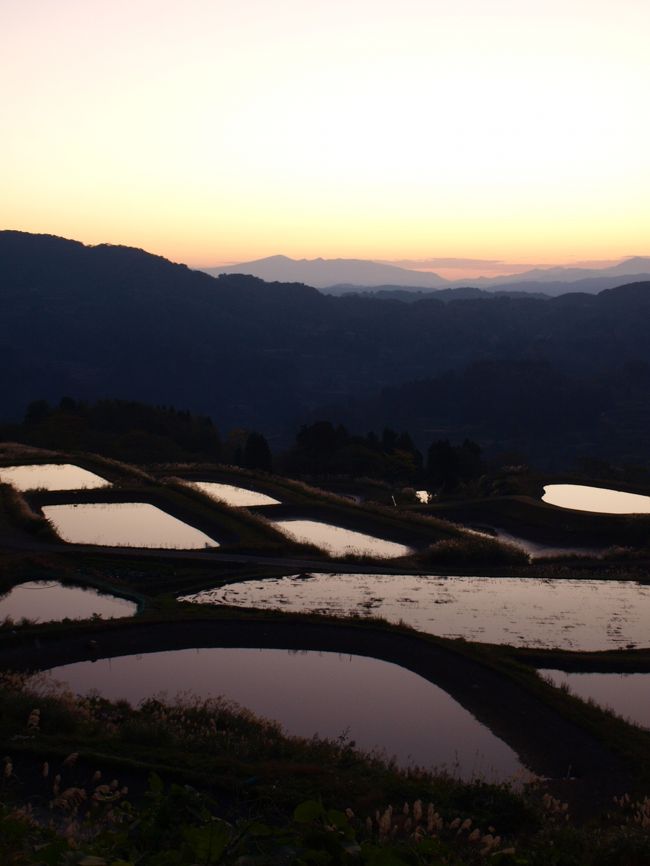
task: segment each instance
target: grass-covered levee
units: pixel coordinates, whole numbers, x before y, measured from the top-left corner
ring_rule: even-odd
[[[468,784],[436,771],[402,770],[379,756],[358,752],[350,742],[289,737],[278,726],[222,699],[149,700],[136,707],[94,696],[79,698],[46,679],[4,673],[0,685],[0,729],[5,754],[0,769],[0,862],[5,866],[183,866],[279,864],[366,864],[370,866],[469,866],[473,864],[529,864],[533,866],[643,866],[650,863],[650,799],[622,793],[605,813],[576,819],[565,802],[548,794],[538,780],[495,785],[476,780]]]

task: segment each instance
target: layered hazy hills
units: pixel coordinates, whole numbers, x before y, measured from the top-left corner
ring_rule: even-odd
[[[217,279],[134,248],[106,246],[91,247],[54,237],[0,231],[0,300],[3,327],[0,333],[0,420],[19,419],[31,400],[121,398],[188,409],[211,416],[219,428],[249,427],[267,434],[276,445],[288,441],[300,423],[328,416],[364,428],[372,422],[410,430],[420,443],[443,432],[452,437],[476,436],[495,448],[501,443],[560,456],[579,448],[601,451],[604,444],[632,456],[646,454],[650,425],[650,342],[646,336],[650,312],[650,281],[625,285],[596,295],[572,294],[547,299],[502,296],[439,300],[431,296],[413,302],[358,296],[334,297],[302,284],[266,283],[252,276],[223,275]],[[545,397],[534,411],[536,389]],[[490,404],[489,422],[478,406]],[[479,404],[466,395],[481,393]]]
[[[555,296],[571,292],[596,293],[620,284],[621,278],[650,279],[650,257],[630,257],[612,266],[601,268],[558,267],[538,268],[509,276],[487,277],[450,281],[435,273],[416,270],[368,260],[348,259],[305,259],[297,260],[281,255],[277,255],[249,262],[205,269],[206,273],[213,275],[238,273],[256,276],[266,281],[301,282],[335,294],[357,293],[361,289],[427,291],[465,287],[469,286],[497,292],[514,291]]]
[[[256,276],[266,281],[293,282],[301,282],[321,289],[344,284],[359,286],[404,285],[419,288],[435,289],[447,286],[449,282],[436,274],[420,272],[372,261],[353,259],[305,259],[297,260],[281,255],[277,255],[257,260],[228,266],[208,268],[204,271],[214,276],[222,274],[244,274]]]

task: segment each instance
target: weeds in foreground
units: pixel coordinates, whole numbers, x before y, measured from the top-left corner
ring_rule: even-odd
[[[115,780],[106,784],[97,770],[87,787],[77,786],[60,790],[59,774],[55,778],[52,797],[45,808],[35,809],[31,803],[12,803],[4,790],[0,795],[0,855],[7,866],[174,866],[271,866],[275,864],[350,866],[473,866],[480,864],[547,866],[641,866],[649,862],[650,844],[647,831],[650,800],[635,801],[626,794],[614,802],[615,814],[597,828],[572,826],[565,804],[548,795],[540,803],[535,832],[505,839],[492,824],[482,829],[470,816],[445,819],[432,802],[405,802],[401,808],[390,806],[359,818],[351,808],[328,808],[320,798],[303,801],[284,819],[271,824],[254,818],[225,818],[213,798],[188,786],[165,786],[159,775],[150,774],[148,789],[137,806],[125,799],[129,791]]]
[[[481,864],[552,866],[646,866],[650,861],[650,797],[634,797],[626,792],[614,800],[609,813],[584,826],[573,821],[568,805],[535,784],[518,793],[505,785],[470,784],[381,768],[391,790],[390,800],[371,805],[376,793],[369,775],[366,790],[352,802],[354,772],[372,770],[371,759],[358,753],[347,742],[305,741],[285,737],[277,726],[222,700],[205,701],[188,696],[175,701],[149,700],[136,709],[123,702],[112,703],[97,696],[79,698],[47,681],[4,672],[0,686],[2,735],[8,749],[17,748],[17,763],[7,754],[0,763],[0,862],[5,866],[268,866],[272,864],[363,866],[474,866]],[[93,746],[100,734],[106,746],[103,761],[123,742],[133,760],[164,747],[190,765],[193,754],[209,760],[217,753],[249,773],[253,756],[272,767],[271,801],[259,796],[254,784],[248,799],[240,799],[253,780],[242,785],[238,800],[185,784],[165,785],[158,774],[151,772],[145,793],[133,792],[99,761]],[[314,773],[309,796],[293,808],[277,787],[280,754],[318,759],[331,773]],[[61,733],[67,733],[77,747],[61,753]],[[333,777],[342,777],[344,786],[332,787]],[[304,772],[304,764],[294,764],[294,772]]]

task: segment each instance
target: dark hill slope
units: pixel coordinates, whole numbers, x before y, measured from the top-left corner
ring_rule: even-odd
[[[606,376],[630,363],[649,362],[650,283],[641,283],[604,292],[597,296],[577,294],[546,300],[504,297],[446,302],[428,298],[414,303],[359,297],[330,297],[302,284],[265,283],[253,277],[230,275],[216,279],[139,250],[112,246],[91,247],[54,237],[0,231],[0,358],[1,417],[19,418],[28,402],[39,397],[57,401],[62,394],[85,399],[111,397],[182,406],[212,416],[221,429],[245,425],[278,435],[322,406],[359,400],[387,386],[434,378],[481,360],[546,362],[573,384],[586,376]],[[394,426],[407,426],[395,417]],[[499,399],[508,400],[507,388]]]

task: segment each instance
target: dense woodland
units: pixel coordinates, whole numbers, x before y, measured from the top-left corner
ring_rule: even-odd
[[[412,485],[424,484],[449,492],[480,477],[484,470],[481,447],[468,439],[456,446],[445,440],[433,441],[423,455],[407,431],[397,432],[390,428],[361,435],[351,434],[345,427],[325,421],[302,425],[289,447],[273,454],[266,438],[257,431],[235,429],[222,436],[209,417],[165,406],[156,407],[130,401],[108,400],[91,404],[65,397],[55,407],[40,399],[29,404],[22,424],[0,426],[0,441],[17,441],[45,448],[98,452],[123,460],[149,463],[173,461],[211,461],[262,471],[277,469],[299,476],[351,476]]]
[[[223,431],[240,428],[262,432],[274,451],[290,446],[299,425],[329,419],[361,434],[386,427],[409,431],[418,450],[425,451],[433,440],[477,441],[487,455],[512,452],[547,466],[566,467],[588,456],[627,462],[646,462],[650,420],[650,343],[646,334],[650,313],[650,283],[637,283],[593,294],[569,294],[554,298],[481,297],[443,302],[432,297],[411,303],[373,297],[332,297],[300,284],[265,283],[255,278],[232,275],[214,278],[132,248],[105,246],[91,247],[54,237],[0,232],[0,300],[3,312],[0,376],[1,421],[17,422],[31,401],[43,399],[57,404],[63,393],[90,402],[119,396],[127,400],[188,407],[193,413],[211,418]]]

